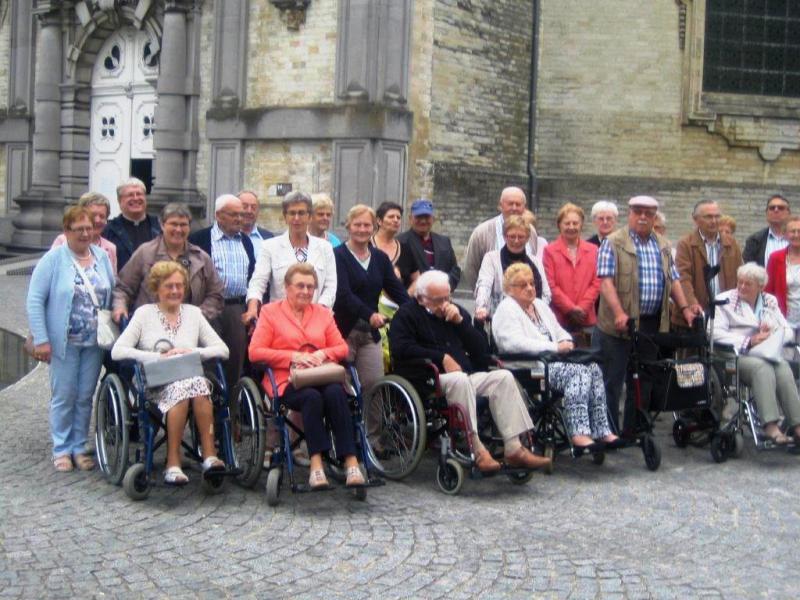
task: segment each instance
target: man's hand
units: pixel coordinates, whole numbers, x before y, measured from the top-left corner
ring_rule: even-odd
[[[451,303],[447,303],[442,310],[445,321],[453,323],[457,325],[463,321],[463,318],[457,305]]]
[[[463,371],[460,366],[455,359],[448,354],[445,354],[443,358],[442,363],[446,373],[457,372]]]
[[[34,358],[43,362],[49,363],[51,359],[52,352],[51,345],[47,343],[35,345],[33,354]]]
[[[557,353],[566,353],[574,349],[574,345],[572,341],[565,340],[558,342],[557,347]]]
[[[122,318],[127,318],[128,314],[127,310],[123,308],[117,308],[112,311],[112,319],[115,323],[119,324]]]
[[[626,313],[622,312],[622,313],[616,316],[614,320],[615,329],[620,332],[623,333],[627,332],[628,323],[629,317]]]
[[[241,319],[244,326],[248,327],[256,321],[258,316],[258,310],[257,305],[251,306],[249,304],[247,310],[243,313]]]
[[[370,326],[375,329],[379,329],[386,324],[387,318],[384,316],[376,312],[371,315],[369,321]]]

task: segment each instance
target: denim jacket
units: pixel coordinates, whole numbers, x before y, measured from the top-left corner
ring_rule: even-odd
[[[69,248],[66,244],[49,250],[38,262],[33,272],[27,296],[27,310],[30,329],[35,345],[50,343],[53,354],[59,358],[64,358],[66,351],[68,330],[74,292],[75,271]],[[110,287],[114,288],[115,278],[111,263],[105,251],[96,246],[89,246],[102,276],[107,278]],[[106,304],[101,308],[110,308],[111,295],[109,293]]]

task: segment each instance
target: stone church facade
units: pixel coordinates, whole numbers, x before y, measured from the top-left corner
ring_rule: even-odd
[[[703,197],[715,197],[740,221],[740,233],[747,234],[762,224],[765,195],[778,191],[800,201],[797,173],[800,166],[800,94],[795,86],[800,17],[791,2],[720,3],[715,0],[560,0],[556,2],[517,0],[0,0],[0,246],[23,251],[46,247],[59,230],[63,207],[89,188],[103,191],[115,202],[115,182],[134,174],[148,183],[153,208],[172,200],[185,201],[204,220],[216,195],[250,188],[261,197],[263,224],[281,230],[280,201],[287,189],[330,192],[336,203],[339,228],[350,205],[391,200],[406,204],[422,194],[435,200],[440,228],[462,248],[474,224],[494,213],[499,190],[512,183],[528,190],[543,233],[553,236],[555,210],[568,199],[588,207],[599,198],[623,200],[633,193],[650,193],[662,199],[674,236],[689,226],[691,204]],[[783,48],[782,63],[776,67],[776,46]]]

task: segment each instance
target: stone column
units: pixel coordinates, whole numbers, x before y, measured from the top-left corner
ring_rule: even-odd
[[[155,126],[154,144],[156,155],[154,170],[154,185],[148,201],[154,211],[170,201],[179,201],[187,203],[197,212],[202,212],[202,199],[196,188],[196,158],[198,146],[197,115],[198,108],[199,82],[197,78],[197,29],[199,25],[196,4],[191,0],[167,0],[165,8],[159,78],[157,86],[158,100],[155,116]]]
[[[33,10],[39,25],[36,53],[37,70],[34,91],[34,125],[31,187],[13,200],[20,206],[20,213],[13,218],[15,230],[12,236],[11,247],[23,249],[47,248],[62,228],[61,224],[65,200],[59,185],[61,138],[61,95],[59,87],[62,81],[63,62],[60,2],[39,0]]]

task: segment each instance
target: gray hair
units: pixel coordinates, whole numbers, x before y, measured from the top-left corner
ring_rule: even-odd
[[[592,220],[598,214],[602,212],[611,212],[614,216],[618,218],[619,214],[619,210],[615,203],[606,200],[602,200],[597,202],[592,206],[591,213]]]
[[[748,262],[737,268],[737,278],[748,279],[756,282],[762,288],[768,283],[768,277],[766,269],[754,262]]]
[[[332,200],[329,194],[325,193],[316,193],[311,195],[312,202],[313,206],[313,211],[315,212],[320,209],[327,208],[333,210],[334,205]]]
[[[108,198],[100,192],[93,191],[89,191],[80,196],[77,202],[78,206],[85,207],[97,205],[98,206],[102,206],[106,207],[107,217],[110,213],[110,204]]]
[[[442,271],[436,270],[428,270],[421,274],[416,281],[416,293],[417,298],[427,295],[428,288],[432,285],[446,285],[450,287],[448,274]]]
[[[191,212],[186,204],[174,202],[170,202],[162,208],[159,218],[162,225],[169,219],[173,217],[179,217],[188,219],[191,224],[192,218]]]
[[[240,198],[242,194],[249,194],[253,196],[258,200],[258,196],[254,191],[246,189],[244,189],[239,191],[236,195],[236,196]]]
[[[294,204],[305,203],[308,213],[312,213],[312,200],[310,194],[300,191],[293,191],[286,195],[281,204],[282,208],[282,212],[285,216],[290,205]]]
[[[699,209],[703,206],[712,205],[718,205],[717,201],[708,199],[704,199],[699,201],[695,204],[692,212],[692,216],[694,217],[698,216]]]
[[[139,178],[132,177],[123,181],[117,186],[116,191],[117,196],[120,196],[123,190],[128,187],[139,187],[143,193],[146,193],[146,185]]]
[[[232,194],[226,193],[228,194],[223,194],[216,198],[215,203],[215,214],[225,208],[229,203],[234,202],[239,202],[239,198]]]

